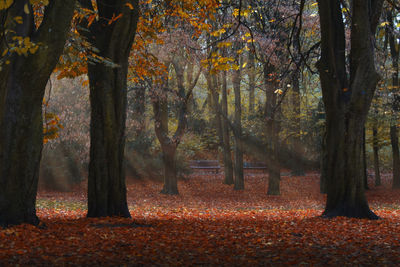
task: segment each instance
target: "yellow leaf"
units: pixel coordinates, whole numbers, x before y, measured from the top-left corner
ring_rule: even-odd
[[[245,68],[247,66],[247,62],[245,62],[242,66],[242,68]]]
[[[0,2],[0,10],[9,8],[13,3],[15,1],[11,0],[3,0],[1,1]]]
[[[29,48],[29,52],[32,54],[35,54],[37,51],[39,47],[39,46],[36,45],[36,46]]]
[[[30,39],[29,37],[25,37],[23,41],[23,42],[25,46],[29,46],[31,44]]]
[[[389,23],[388,21],[387,21],[383,22],[379,25],[383,27],[390,24]]]
[[[25,4],[24,7],[24,12],[27,14],[31,13],[30,12],[28,4]]]
[[[21,16],[16,16],[14,19],[18,24],[22,24],[23,22],[23,18]]]

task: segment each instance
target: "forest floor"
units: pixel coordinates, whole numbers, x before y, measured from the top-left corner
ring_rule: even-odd
[[[383,185],[375,188],[371,179],[367,196],[371,209],[383,219],[374,221],[343,218],[325,219],[320,217],[324,207],[325,197],[319,193],[319,173],[309,173],[302,177],[282,176],[280,196],[266,196],[266,176],[262,173],[245,173],[245,191],[234,191],[232,186],[222,184],[223,176],[197,172],[184,181],[179,182],[180,196],[168,196],[159,194],[163,184],[150,181],[128,181],[128,200],[132,219],[110,218],[86,219],[86,187],[83,183],[72,192],[38,192],[37,212],[44,225],[40,228],[29,225],[22,225],[0,230],[0,266],[6,265],[85,266],[147,266],[152,265],[161,266],[274,266],[299,265],[332,266],[344,265],[353,266],[398,266],[400,262],[400,190],[390,190],[390,174],[383,175]]]

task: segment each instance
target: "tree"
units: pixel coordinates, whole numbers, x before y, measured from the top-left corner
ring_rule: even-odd
[[[378,129],[377,122],[378,121],[374,120],[373,127],[373,149],[374,161],[375,179],[375,186],[380,186],[381,184],[380,168],[379,159],[379,155],[378,136]]]
[[[234,124],[236,128],[237,134],[235,135],[234,156],[234,190],[244,190],[244,181],[243,158],[243,153],[242,130],[242,125],[241,118],[242,114],[241,97],[241,67],[240,56],[237,51],[241,45],[237,40],[234,46],[234,52],[236,53],[234,62],[238,66],[236,70],[233,70],[232,78],[232,82],[234,91],[235,104],[234,117]]]
[[[364,183],[362,177],[362,165],[361,156],[363,131],[366,118],[375,90],[379,77],[375,69],[374,48],[373,40],[383,4],[383,0],[353,0],[351,8],[351,29],[345,27],[344,20],[347,16],[342,12],[350,12],[339,0],[331,1],[318,0],[321,35],[321,57],[317,65],[320,77],[326,116],[326,143],[323,148],[327,155],[323,165],[326,169],[327,195],[327,201],[323,216],[328,217],[342,216],[374,219],[378,218],[369,208],[365,195]],[[350,53],[346,55],[346,30],[351,30],[350,40],[351,44]],[[350,57],[350,69],[347,73],[346,62],[346,56]]]
[[[394,92],[393,100],[392,104],[393,112],[398,112],[400,108],[400,96],[398,95],[399,85],[399,45],[397,39],[395,35],[395,31],[393,19],[392,10],[387,10],[386,15],[388,21],[387,32],[392,63],[392,85]],[[393,169],[393,188],[400,188],[400,156],[398,140],[398,131],[395,118],[392,118],[390,126],[390,136],[392,149]]]
[[[172,65],[175,71],[177,83],[177,100],[176,100],[178,111],[178,126],[172,137],[168,136],[169,132],[168,127],[168,92],[171,91],[168,80],[168,73],[165,73],[161,86],[162,88],[158,94],[153,96],[153,107],[155,119],[155,132],[161,146],[163,155],[162,155],[164,167],[164,185],[161,193],[172,195],[179,194],[177,183],[176,158],[176,150],[185,132],[187,121],[187,117],[189,101],[195,86],[200,76],[201,70],[199,70],[190,83],[185,86],[184,79],[184,74],[185,66],[183,58],[183,53],[174,57],[171,62],[166,64],[167,68]],[[182,52],[183,52],[183,49],[178,49]]]
[[[269,139],[267,143],[269,148],[272,152],[271,157],[276,161],[279,148],[279,117],[278,119],[280,106],[278,102],[277,92],[276,94],[275,90],[276,86],[276,82],[267,80],[271,80],[269,74],[271,74],[271,71],[267,64],[265,64],[264,69],[264,78],[266,94],[267,99],[265,107],[266,129],[267,135]],[[278,164],[270,165],[268,170],[269,174],[268,185],[268,195],[280,195],[280,165]]]
[[[75,8],[75,1],[52,1],[45,7],[42,22],[35,20],[32,2],[38,1],[6,1],[11,4],[5,7],[3,1],[0,12],[2,24],[1,39],[2,63],[0,71],[0,154],[0,225],[5,226],[13,224],[28,223],[36,225],[40,222],[36,215],[36,197],[40,162],[43,143],[43,130],[42,103],[46,84],[62,52],[69,30],[70,24]]]
[[[126,199],[126,190],[124,165],[125,129],[127,102],[127,84],[128,60],[135,35],[139,14],[138,0],[124,1],[96,1],[97,7],[91,5],[93,1],[81,0],[82,6],[93,11],[97,8],[98,18],[92,21],[88,20],[88,32],[82,32],[87,38],[91,45],[97,49],[99,56],[112,62],[112,65],[104,62],[89,62],[88,69],[90,92],[91,114],[90,134],[91,138],[88,184],[88,217],[117,216],[130,217]]]
[[[223,70],[222,75],[222,85],[221,92],[222,90],[221,107],[222,118],[221,121],[222,126],[223,146],[223,152],[224,170],[225,176],[224,183],[230,185],[234,183],[233,174],[233,164],[231,155],[230,140],[230,133],[228,123],[226,119],[228,116],[227,90],[227,72]]]

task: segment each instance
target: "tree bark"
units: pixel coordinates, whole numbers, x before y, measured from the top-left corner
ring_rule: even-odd
[[[350,63],[350,73],[346,73],[345,35],[342,10],[340,1],[330,1],[318,0],[321,31],[321,57],[317,65],[319,71],[326,114],[326,146],[324,146],[327,162],[322,166],[326,167],[327,201],[323,216],[328,217],[342,216],[360,218],[376,219],[378,218],[370,209],[366,200],[362,169],[361,153],[362,149],[362,138],[365,120],[372,100],[379,77],[375,69],[373,38],[378,21],[376,12],[381,12],[383,1],[368,0],[369,4],[365,4],[365,0],[353,0]]]
[[[399,188],[400,188],[400,164],[399,147],[397,125],[392,125],[390,128],[390,134],[392,150],[393,164],[393,182],[392,186],[394,189]]]
[[[223,115],[222,122],[223,144],[223,154],[224,168],[225,176],[224,183],[230,185],[234,183],[233,174],[233,165],[231,153],[230,143],[230,139],[229,126],[226,118],[228,118],[228,114],[227,93],[227,75],[226,71],[223,71],[222,76],[222,93],[221,108]]]
[[[175,144],[171,143],[163,143],[162,146],[163,153],[164,173],[164,183],[163,188],[161,191],[162,194],[175,195],[179,194],[177,182],[178,181],[177,177],[176,164],[176,151],[177,147]]]
[[[125,127],[127,107],[127,78],[129,53],[134,40],[139,14],[138,0],[128,1],[134,7],[132,11],[126,4],[126,1],[98,1],[97,5],[100,19],[91,25],[87,34],[89,40],[99,51],[99,55],[112,61],[117,66],[111,66],[103,62],[88,64],[88,73],[90,86],[91,119],[90,132],[91,140],[88,185],[88,217],[96,217],[113,216],[130,217],[126,197],[125,168],[124,170]],[[110,24],[109,22],[115,14],[123,14],[120,18]],[[84,6],[92,9],[91,2],[86,2]]]
[[[0,226],[5,226],[26,223],[37,225],[40,221],[36,215],[36,199],[40,162],[43,143],[43,132],[42,103],[46,84],[62,52],[68,33],[73,12],[75,8],[75,1],[51,1],[44,11],[43,20],[37,31],[34,24],[33,10],[31,4],[27,1],[15,1],[3,16],[7,16],[3,26],[7,33],[2,40],[12,44],[14,36],[27,37],[40,48],[35,53],[19,54],[10,52],[6,55],[11,64],[1,66],[0,75],[0,180]],[[17,15],[23,18],[23,24],[11,23]],[[25,6],[29,7],[29,14],[23,10]],[[4,52],[4,42],[1,46]]]
[[[325,194],[327,193],[327,179],[328,175],[327,173],[329,168],[328,167],[328,150],[326,141],[326,130],[324,131],[321,147],[321,164],[320,185],[320,193]]]
[[[248,109],[249,117],[253,115],[255,111],[255,93],[256,79],[255,56],[253,52],[249,50],[248,61],[248,69],[249,85],[248,89],[249,93],[249,111]]]
[[[380,186],[381,184],[380,168],[379,163],[379,154],[378,135],[378,131],[376,123],[374,123],[373,126],[373,147],[374,161],[375,179],[375,186]]]
[[[135,138],[137,139],[141,138],[145,133],[146,135],[146,123],[145,116],[142,116],[145,114],[146,108],[146,87],[147,86],[143,85],[134,89],[134,97],[133,110],[133,114],[135,121],[135,131],[134,129]]]
[[[236,63],[239,67],[239,69],[233,71],[232,80],[234,90],[235,98],[235,111],[234,115],[235,125],[237,131],[237,135],[235,135],[235,148],[234,153],[235,157],[234,172],[234,190],[244,190],[244,182],[243,159],[243,153],[242,134],[242,130],[241,117],[242,113],[241,104],[241,95],[240,88],[241,78],[240,63],[239,56],[236,56]]]
[[[208,69],[206,73],[207,81],[207,88],[210,93],[211,98],[211,103],[213,111],[214,118],[213,119],[213,123],[215,127],[217,135],[219,142],[219,146],[217,146],[223,148],[223,139],[222,124],[222,120],[221,115],[219,111],[220,109],[219,102],[218,83],[216,74],[211,73]]]
[[[391,10],[387,10],[387,20],[389,21],[390,31],[388,31],[390,52],[392,59],[392,66],[393,70],[392,77],[392,85],[394,90],[392,106],[394,112],[398,112],[400,109],[399,83],[399,63],[398,65],[399,57],[399,46],[396,39],[398,39],[394,35],[394,26],[392,12]],[[400,154],[398,142],[398,131],[396,123],[396,119],[392,119],[390,127],[390,135],[392,150],[393,174],[393,181],[392,188],[400,188]]]
[[[292,139],[292,146],[295,154],[302,155],[304,152],[303,147],[301,141],[301,110],[300,79],[300,70],[301,64],[300,49],[300,32],[297,25],[295,27],[296,33],[293,37],[293,45],[295,49],[294,55],[296,63],[295,68],[292,73],[291,78],[292,98],[293,112],[294,136]],[[304,169],[300,162],[298,158],[293,158],[295,168],[293,168],[291,174],[295,176],[304,176],[305,174]]]
[[[296,155],[302,155],[304,151],[302,146],[300,133],[301,131],[300,119],[301,115],[300,104],[301,106],[300,91],[300,86],[299,82],[300,76],[300,71],[297,67],[293,72],[292,79],[293,104],[294,128],[294,138],[292,138],[292,146],[294,151]],[[294,165],[295,167],[292,171],[292,175],[297,176],[304,176],[305,174],[303,167],[297,158],[293,158]]]
[[[365,126],[363,130],[362,148],[362,162],[363,174],[362,172],[364,184],[365,189],[369,190],[368,181],[368,176],[367,165],[366,148],[366,139]]]
[[[268,64],[264,64],[264,79],[266,95],[265,117],[266,121],[266,129],[268,141],[267,142],[268,149],[272,152],[272,157],[275,162],[277,160],[277,156],[279,144],[278,145],[279,139],[279,123],[277,120],[277,96],[275,92],[275,86],[274,82],[269,81],[269,74],[273,72],[273,67]],[[280,195],[280,168],[279,164],[268,165],[269,178],[268,181],[268,195]]]

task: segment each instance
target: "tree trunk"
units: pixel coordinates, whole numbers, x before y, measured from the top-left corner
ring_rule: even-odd
[[[118,216],[125,217],[130,217],[126,197],[126,189],[124,163],[125,135],[125,127],[127,107],[127,77],[129,53],[134,40],[139,13],[138,0],[133,0],[129,3],[134,7],[133,11],[126,5],[126,1],[115,1],[111,7],[105,3],[98,1],[99,20],[94,22],[89,28],[88,39],[99,51],[99,55],[112,61],[116,66],[111,66],[101,62],[99,63],[88,64],[88,73],[90,84],[91,121],[90,133],[91,137],[88,185],[88,217]],[[121,18],[110,24],[108,21],[116,14],[123,14]],[[90,8],[92,3],[87,3]]]
[[[301,141],[301,134],[300,136],[301,128],[300,122],[301,112],[300,107],[301,103],[300,94],[300,86],[299,82],[300,76],[300,71],[297,67],[293,72],[292,79],[293,103],[294,128],[294,138],[292,138],[292,145],[295,155],[303,155],[303,149]],[[297,176],[304,176],[305,174],[303,167],[300,162],[298,158],[294,157],[293,159],[294,167],[295,167],[292,171],[292,175]]]
[[[214,116],[213,121],[217,134],[219,147],[223,148],[223,139],[222,126],[221,115],[219,111],[220,110],[219,101],[218,85],[217,76],[213,74],[208,70],[206,74],[207,80],[207,88],[210,93],[211,98],[212,96],[211,102]]]
[[[146,134],[146,122],[145,118],[147,118],[144,116],[146,109],[146,87],[147,86],[143,85],[134,89],[134,97],[133,110],[133,114],[135,122],[135,128],[134,132],[136,140],[137,139],[143,137],[144,134]]]
[[[378,136],[378,132],[376,123],[374,123],[373,126],[373,145],[374,161],[375,179],[375,186],[379,186],[381,185],[381,181],[379,161],[379,155]]]
[[[327,168],[326,172],[327,192],[327,201],[323,216],[328,217],[344,216],[348,217],[377,219],[378,217],[370,210],[366,198],[362,170],[363,165],[361,160],[362,140],[364,125],[379,77],[375,69],[373,38],[383,2],[371,0],[367,6],[364,0],[353,0],[352,14],[350,65],[350,73],[346,72],[345,34],[342,10],[340,1],[330,1],[318,0],[320,22],[321,28],[321,57],[317,65],[319,71],[326,114],[326,146],[324,146],[326,157],[323,167]]]
[[[276,113],[274,117],[269,123],[269,125],[267,125],[269,134],[268,133],[268,138],[271,140],[269,144],[271,148],[273,153],[272,154],[273,160],[277,161],[279,150],[278,152],[279,146],[279,123],[276,119],[277,115]],[[269,166],[269,170],[268,189],[267,195],[280,195],[280,182],[281,178],[280,171],[280,167],[277,163],[276,165]]]
[[[392,187],[395,188],[393,189],[400,188],[400,164],[399,147],[397,126],[393,125],[391,126],[390,127],[390,134],[392,150],[393,164],[393,182]]]
[[[234,117],[235,121],[235,127],[237,131],[237,135],[235,135],[235,148],[234,153],[235,157],[234,172],[234,190],[244,190],[244,183],[243,160],[243,151],[242,136],[241,113],[242,115],[241,106],[241,94],[240,90],[241,74],[240,67],[239,56],[237,56],[236,63],[239,67],[239,69],[233,71],[232,81],[234,90],[235,98],[235,113]]]
[[[173,144],[162,144],[163,155],[164,173],[164,183],[163,188],[161,192],[163,194],[171,195],[175,195],[179,194],[177,183],[176,159],[176,146]]]
[[[269,77],[270,73],[273,73],[273,67],[265,63],[264,70],[264,80],[266,95],[265,115],[266,121],[267,142],[268,148],[272,153],[271,158],[272,156],[273,161],[277,161],[277,157],[279,145],[278,143],[279,137],[279,123],[277,120],[277,106],[276,108],[277,98],[275,91],[276,86],[273,82],[269,81]],[[280,195],[280,166],[277,164],[268,166],[269,177],[268,181],[268,195]]]
[[[229,126],[227,121],[228,115],[227,92],[227,75],[226,71],[223,71],[222,76],[222,94],[221,107],[223,115],[222,118],[223,145],[223,154],[224,168],[225,176],[224,183],[230,185],[234,183],[233,174],[233,164],[231,155],[230,140]]]
[[[393,99],[392,106],[394,112],[399,112],[400,108],[399,84],[399,68],[398,64],[399,58],[399,46],[397,43],[397,39],[394,35],[394,24],[393,20],[392,11],[388,9],[387,14],[387,20],[389,21],[389,25],[391,29],[388,33],[389,37],[389,43],[390,51],[392,59],[392,66],[393,70],[392,77],[392,85],[394,89]],[[390,134],[392,150],[393,170],[393,181],[392,188],[400,188],[400,158],[398,140],[398,133],[396,119],[391,119]]]
[[[39,46],[35,54],[28,51],[26,55],[10,52],[4,56],[11,64],[1,66],[0,75],[0,172],[0,226],[5,226],[26,223],[37,225],[40,221],[36,215],[36,198],[40,163],[43,141],[42,103],[46,84],[62,52],[68,33],[76,1],[51,1],[44,11],[44,17],[40,27],[36,30],[34,24],[33,10],[29,1],[15,1],[13,5],[8,9],[4,19],[3,29],[7,36],[2,36],[2,40],[10,44],[14,43],[13,36],[27,37],[33,43]],[[18,24],[12,22],[18,16],[23,17],[23,24]],[[28,15],[24,10],[27,5],[30,11]],[[2,52],[5,48],[5,43],[1,43]]]
[[[365,189],[369,190],[368,181],[368,175],[367,166],[366,149],[366,140],[365,125],[363,131],[362,148],[362,158],[363,174],[362,172],[364,184]]]
[[[186,128],[187,122],[188,104],[194,88],[200,76],[201,70],[199,70],[192,82],[185,88],[184,83],[184,73],[183,56],[175,55],[174,59],[166,64],[165,64],[168,70],[171,63],[175,70],[178,90],[177,94],[178,118],[178,126],[172,138],[169,137],[168,122],[168,91],[170,91],[168,80],[168,73],[164,74],[162,87],[159,94],[153,94],[153,106],[155,121],[155,129],[156,135],[161,145],[163,152],[164,174],[164,186],[161,193],[165,194],[174,195],[179,194],[178,190],[176,164],[175,154],[178,146],[184,134]]]
[[[175,195],[179,194],[177,183],[177,176],[175,154],[177,146],[175,142],[170,138],[168,136],[169,133],[168,126],[169,121],[168,116],[168,97],[167,93],[168,83],[168,77],[164,77],[164,82],[162,90],[162,95],[156,97],[153,101],[153,107],[155,115],[155,129],[156,135],[160,143],[162,151],[162,155],[164,170],[164,183],[163,188],[160,193],[165,194],[171,195]]]
[[[248,89],[249,93],[249,116],[253,115],[255,111],[255,95],[256,77],[255,58],[254,52],[253,54],[252,51],[249,51],[248,62],[248,69],[249,85]]]
[[[327,179],[328,173],[327,175],[328,169],[328,165],[327,167],[328,161],[328,149],[326,148],[327,142],[326,138],[327,134],[326,130],[324,130],[321,147],[321,165],[320,184],[320,193],[325,194],[327,193]]]

